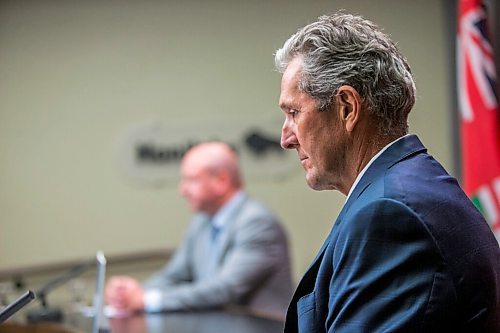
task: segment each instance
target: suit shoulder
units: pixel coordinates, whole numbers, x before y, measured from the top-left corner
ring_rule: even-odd
[[[256,219],[268,221],[270,223],[277,223],[278,219],[275,213],[272,212],[269,208],[259,201],[251,198],[248,198],[242,205],[240,210],[238,214],[238,219],[241,220],[247,220],[245,221]]]
[[[239,234],[243,234],[246,236],[254,235],[256,237],[262,238],[266,237],[273,238],[277,237],[282,238],[286,237],[286,233],[284,228],[275,214],[263,204],[256,200],[248,198],[241,207],[237,214],[234,225]]]
[[[411,236],[415,236],[429,233],[428,231],[416,213],[409,207],[400,201],[390,198],[381,197],[371,200],[358,200],[351,208],[348,214],[347,213],[341,223],[343,226],[342,231],[347,232],[349,237],[373,237],[383,239],[398,238],[404,235]]]

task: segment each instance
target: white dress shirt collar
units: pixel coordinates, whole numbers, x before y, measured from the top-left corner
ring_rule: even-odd
[[[365,173],[366,171],[381,154],[398,141],[407,136],[411,134],[407,134],[391,142],[384,147],[375,155],[371,158],[371,159],[358,175],[355,180],[349,191],[349,192],[346,198],[346,203],[347,201],[357,185],[362,177]]]

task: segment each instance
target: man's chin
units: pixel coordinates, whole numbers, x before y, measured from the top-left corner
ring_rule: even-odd
[[[318,191],[322,190],[322,189],[316,177],[315,177],[309,173],[306,173],[306,182],[311,189]]]
[[[326,183],[322,181],[321,180],[318,176],[311,173],[306,173],[306,182],[310,188],[316,191],[332,190],[332,187],[330,186]]]

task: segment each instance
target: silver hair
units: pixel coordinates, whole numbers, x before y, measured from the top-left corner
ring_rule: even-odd
[[[324,111],[330,108],[339,87],[346,85],[353,87],[361,95],[363,106],[378,123],[379,134],[390,136],[406,134],[408,130],[407,118],[415,102],[416,90],[409,65],[390,38],[374,23],[361,17],[340,12],[335,14],[319,17],[318,21],[305,26],[287,40],[282,48],[276,51],[275,62],[277,70],[283,73],[294,58],[301,57],[303,70],[299,85],[300,89],[316,99],[319,111]]]

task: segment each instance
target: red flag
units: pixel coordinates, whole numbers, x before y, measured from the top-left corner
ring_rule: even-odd
[[[481,0],[460,0],[459,10],[457,48],[458,84],[458,95],[461,123],[463,182],[464,190],[483,214],[500,242],[500,121],[498,100],[495,91],[496,72],[492,47],[490,43],[490,37],[486,9]]]

